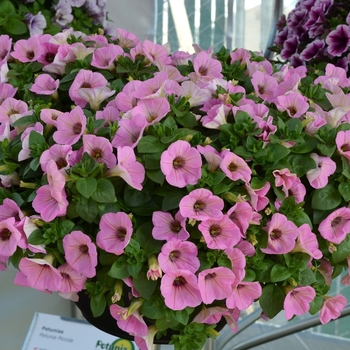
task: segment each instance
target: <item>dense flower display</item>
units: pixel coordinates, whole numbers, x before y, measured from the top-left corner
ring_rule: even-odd
[[[98,28],[103,28],[107,26],[106,17],[106,0],[13,0],[0,0],[0,34],[7,34],[12,37],[18,39],[27,38],[37,34],[41,35],[44,33],[55,34],[61,31],[62,29],[71,27],[75,29],[87,33],[96,33]]]
[[[279,53],[282,59],[290,62],[295,67],[302,65],[309,67],[319,68],[323,69],[327,63],[332,63],[337,66],[341,67],[348,71],[349,60],[350,34],[350,2],[341,0],[318,0],[314,1],[306,0],[300,0],[287,17],[283,14],[277,26],[278,32],[274,42],[274,46],[273,50]]]
[[[100,316],[107,307],[119,328],[134,336],[140,349],[150,349],[153,339],[170,333],[176,349],[201,349],[207,337],[217,337],[216,325],[223,317],[234,333],[240,313],[258,301],[266,318],[272,318],[283,310],[287,319],[307,313],[319,313],[322,324],[337,318],[346,304],[345,296],[330,294],[332,280],[342,274],[342,283],[349,284],[350,242],[350,165],[349,80],[344,69],[328,64],[325,71],[307,72],[306,67],[276,66],[258,54],[240,48],[231,52],[223,48],[215,54],[198,48],[196,53],[176,52],[170,55],[164,46],[147,41],[141,42],[132,34],[120,29],[111,36],[87,35],[69,29],[54,35],[39,35],[13,43],[7,35],[0,36],[2,59],[0,63],[0,269],[12,264],[19,270],[14,283],[48,293],[57,292],[65,298],[77,301],[80,295],[88,294],[93,315]]]

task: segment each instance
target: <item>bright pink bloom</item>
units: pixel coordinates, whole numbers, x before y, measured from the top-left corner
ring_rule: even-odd
[[[71,112],[67,112],[60,115],[57,119],[57,131],[53,135],[53,140],[59,144],[72,145],[76,143],[80,138],[84,132],[86,127],[86,118],[83,111],[81,107],[77,106]]]
[[[42,219],[47,222],[51,221],[55,218],[61,216],[65,216],[67,209],[69,203],[68,203],[65,190],[62,190],[61,195],[59,200],[55,199],[51,193],[51,189],[50,185],[45,185],[40,187],[40,188],[36,190],[36,196],[33,201],[32,205],[35,211],[40,214]],[[54,196],[58,197],[57,194]]]
[[[193,66],[195,73],[196,73],[200,76],[207,76],[213,78],[222,78],[222,73],[221,75],[222,67],[221,62],[217,60],[210,57],[207,52],[203,51],[200,51],[196,56],[193,61]]]
[[[322,237],[327,240],[333,243],[338,244],[342,242],[350,231],[350,208],[344,207],[337,209],[327,216],[319,225],[318,229]]]
[[[125,248],[130,241],[133,230],[132,223],[130,217],[126,213],[122,212],[118,212],[116,213],[107,213],[102,216],[99,225],[100,230],[97,234],[96,239],[96,244],[101,248],[108,252],[118,255],[123,254]]]
[[[286,111],[288,115],[292,118],[299,118],[306,113],[309,108],[309,105],[306,97],[297,92],[293,92],[286,95],[280,96],[277,97],[277,106],[278,110],[282,111]]]
[[[234,206],[229,209],[227,213],[228,217],[237,225],[240,230],[243,237],[245,237],[245,234],[253,217],[253,208],[246,202],[237,202]]]
[[[54,94],[57,90],[59,86],[59,79],[55,80],[48,74],[40,74],[35,80],[35,81],[30,90],[31,91],[37,94],[46,95],[50,95]]]
[[[62,283],[60,289],[59,287],[59,292],[62,293],[67,293],[78,292],[84,289],[84,286],[87,278],[80,273],[73,269],[69,264],[66,263],[58,267],[58,271],[59,271],[62,277]]]
[[[94,277],[96,274],[95,268],[97,264],[97,252],[95,244],[91,241],[90,237],[86,235],[80,231],[73,231],[64,237],[62,242],[66,260],[69,265],[78,272],[84,276],[90,278]]]
[[[226,300],[226,306],[231,309],[234,309],[236,306],[240,310],[245,310],[257,299],[261,296],[262,292],[262,288],[259,282],[241,282],[232,288],[232,292],[230,296]]]
[[[65,183],[65,179],[63,174],[59,171],[55,161],[51,159],[48,163],[46,167],[46,172],[48,183],[50,187],[51,196],[58,201],[58,202],[62,200],[62,192],[64,192]]]
[[[195,307],[201,304],[202,300],[200,292],[198,286],[197,282],[197,278],[195,274],[187,270],[172,270],[166,273],[165,273],[161,280],[160,290],[165,302],[166,306],[173,310],[182,310],[188,307]]]
[[[334,173],[336,169],[336,163],[329,157],[318,156],[317,154],[313,153],[309,156],[316,162],[316,168],[311,170],[307,171],[306,175],[309,181],[311,186],[316,189],[325,187],[328,183],[328,177]]]
[[[251,182],[250,181],[252,172],[250,168],[243,158],[239,157],[232,152],[227,152],[222,160],[220,164],[220,168],[226,175],[230,179],[234,181],[242,180],[247,183]]]
[[[293,250],[293,252],[303,252],[309,254],[312,258],[317,259],[321,259],[323,254],[322,253],[318,248],[318,244],[317,237],[311,230],[310,226],[308,224],[304,224],[299,227],[299,229],[300,233],[295,246]]]
[[[128,146],[132,148],[135,148],[142,136],[145,129],[148,124],[147,120],[143,117],[136,116],[131,119],[121,119],[118,123],[118,128],[116,133],[112,141],[112,145],[114,148]]]
[[[245,183],[245,187],[250,197],[249,203],[250,203],[254,210],[258,211],[262,210],[268,205],[269,201],[268,197],[266,195],[270,189],[271,186],[269,182],[266,182],[264,186],[262,188],[258,189],[252,189],[249,183]]]
[[[336,143],[339,154],[345,157],[349,160],[350,160],[350,130],[345,130],[347,131],[339,131],[337,134],[336,139]]]
[[[106,138],[97,136],[91,134],[83,135],[83,152],[87,153],[97,162],[106,164],[107,168],[113,168],[116,164],[116,157],[113,153],[113,148],[110,142]]]
[[[180,212],[183,217],[199,220],[206,220],[211,218],[216,219],[220,219],[223,215],[222,210],[224,207],[224,201],[220,197],[213,195],[211,191],[203,188],[199,188],[192,191],[181,199],[179,205]]]
[[[81,69],[75,78],[69,90],[69,95],[72,100],[80,107],[84,108],[88,102],[80,96],[79,91],[82,88],[89,88],[106,87],[108,84],[108,82],[101,73],[88,70]]]
[[[43,259],[31,259],[26,257],[22,258],[19,264],[19,269],[21,273],[25,276],[28,284],[31,288],[37,289],[42,291],[46,290],[51,291],[56,291],[60,289],[62,284],[62,277],[58,270],[51,265],[50,263]]]
[[[225,253],[230,260],[232,265],[231,268],[235,276],[235,280],[234,284],[236,285],[244,279],[245,275],[246,260],[245,256],[241,250],[237,248],[226,248]]]
[[[161,169],[166,178],[166,181],[171,185],[182,188],[188,185],[195,185],[201,177],[202,173],[201,172],[202,161],[201,156],[197,149],[193,147],[186,141],[178,140],[171,144],[166,151],[163,152],[161,156],[160,163]]]
[[[285,254],[289,252],[294,248],[296,240],[299,234],[299,230],[295,224],[287,219],[287,217],[280,213],[276,213],[272,215],[271,219],[263,229],[268,233],[268,243],[267,248],[261,248],[261,251],[267,254]]]
[[[287,320],[291,319],[295,315],[299,316],[304,314],[309,311],[310,307],[310,303],[312,302],[316,295],[315,290],[310,286],[303,287],[298,287],[288,292],[285,298],[284,303],[285,316]]]
[[[211,304],[215,300],[220,300],[225,299],[231,294],[232,290],[232,286],[235,281],[235,276],[233,272],[229,268],[223,267],[218,267],[214,268],[201,271],[198,275],[198,285],[202,298],[203,302],[206,304]]]
[[[34,37],[30,37],[28,40],[22,39],[15,42],[13,52],[11,52],[11,54],[14,58],[19,60],[19,61],[24,63],[27,62],[32,62],[37,61],[40,56],[41,56],[42,50],[40,42],[38,36],[32,36]]]
[[[115,69],[114,61],[117,60],[119,56],[124,54],[124,50],[118,45],[112,44],[108,44],[107,46],[99,48],[96,49],[93,54],[92,59],[91,65],[98,68],[102,69],[106,69],[112,71]]]
[[[136,336],[142,337],[148,335],[148,328],[145,322],[140,314],[138,310],[137,310],[130,315],[128,315],[128,309],[120,306],[116,304],[112,304],[109,309],[112,316],[117,322],[118,327],[131,335]]]
[[[22,237],[20,233],[15,226],[15,218],[11,217],[3,220],[0,223],[0,255],[5,257],[9,257],[13,255],[17,248],[18,243]]]
[[[115,101],[117,108],[123,112],[126,112],[134,108],[137,104],[137,100],[133,95],[134,92],[138,90],[143,83],[144,82],[142,82],[138,80],[134,80],[129,82],[123,87],[123,90],[116,95]]]
[[[43,152],[40,157],[40,162],[41,168],[45,173],[46,171],[46,167],[50,160],[54,160],[56,164],[58,169],[63,171],[69,168],[69,158],[73,152],[71,145],[66,145],[54,144],[48,149]]]
[[[213,249],[224,249],[231,248],[239,242],[241,238],[241,234],[239,229],[235,223],[225,214],[222,218],[218,219],[208,219],[201,222],[198,226],[198,228],[203,235],[208,248]]]
[[[347,303],[347,302],[346,298],[342,295],[338,295],[333,297],[326,297],[325,296],[323,305],[320,311],[320,320],[322,324],[325,324],[329,322],[333,319],[337,319],[340,316],[341,312],[345,307]]]
[[[278,83],[276,78],[268,75],[258,70],[259,71],[257,71],[253,73],[251,81],[253,86],[256,93],[261,99],[266,100],[271,103],[275,101],[276,95],[276,90],[278,86]]]
[[[176,212],[175,219],[169,212],[155,211],[152,216],[152,221],[154,226],[152,230],[152,235],[154,239],[159,240],[174,241],[172,240],[178,241],[177,240],[181,241],[185,240],[189,237],[189,233],[186,229],[186,218],[183,217],[180,212]]]
[[[22,212],[16,202],[8,198],[5,198],[0,206],[0,222],[5,220],[9,218],[13,218],[17,222],[19,222],[24,216]]]
[[[116,166],[109,170],[105,175],[107,177],[118,176],[124,179],[125,182],[132,187],[139,190],[142,190],[142,183],[145,177],[145,170],[142,164],[136,160],[136,157],[134,151],[131,147],[126,146],[122,147],[117,147],[117,158],[118,162]]]
[[[187,270],[194,273],[199,269],[200,263],[199,259],[197,258],[198,250],[195,244],[191,242],[183,241],[169,241],[163,245],[162,249],[158,256],[158,261],[160,266],[162,270],[166,273],[173,270]]]

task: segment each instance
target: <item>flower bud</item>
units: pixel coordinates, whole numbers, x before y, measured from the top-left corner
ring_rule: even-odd
[[[150,278],[152,281],[156,281],[157,279],[162,277],[162,271],[158,263],[158,262],[157,258],[153,255],[151,255],[148,260],[148,263],[149,269],[147,273],[147,277],[148,281]]]
[[[111,299],[112,301],[112,303],[114,303],[118,302],[121,298],[123,290],[122,286],[122,282],[121,280],[117,280],[114,286],[114,293]]]

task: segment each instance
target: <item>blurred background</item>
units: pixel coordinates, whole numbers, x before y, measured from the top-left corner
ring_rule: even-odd
[[[281,13],[288,14],[295,6],[297,0],[127,0],[107,0],[107,9],[111,27],[125,29],[137,35],[140,40],[148,39],[161,44],[167,44],[171,52],[179,50],[194,52],[192,45],[194,42],[204,49],[213,48],[214,52],[224,46],[230,49],[243,48],[268,54],[267,47],[271,45],[275,32],[275,24]],[[0,350],[21,349],[35,312],[40,312],[65,316],[80,317],[72,303],[55,295],[50,295],[27,288],[12,285],[16,272],[12,267],[7,270],[0,272]],[[348,325],[348,318],[343,318],[322,326],[313,327],[312,331],[303,332],[271,343],[253,348],[256,349],[308,349],[329,350],[332,346],[338,349],[350,349],[350,329]],[[236,338],[232,338],[232,334],[225,328],[222,336],[217,344],[217,350],[233,349],[233,344],[258,334],[270,331],[286,324],[284,315],[280,315],[274,320],[272,325],[257,323],[249,327]],[[338,283],[333,294],[341,292],[350,299],[350,290]],[[245,317],[254,312],[254,307],[246,313]]]

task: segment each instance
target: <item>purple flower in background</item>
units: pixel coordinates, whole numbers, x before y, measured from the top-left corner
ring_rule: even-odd
[[[53,8],[57,11],[55,15],[52,19],[53,23],[59,25],[60,27],[64,27],[69,23],[73,21],[72,8],[69,3],[65,0],[60,0],[59,3]]]
[[[301,58],[299,54],[295,54],[290,58],[290,62],[291,66],[295,67],[304,66],[305,66],[305,61]]]
[[[308,61],[317,56],[318,56],[322,49],[324,48],[325,44],[324,40],[317,39],[315,40],[306,46],[306,48],[302,51],[300,55],[301,59]]]
[[[303,24],[308,17],[308,11],[305,9],[298,10],[296,9],[294,10],[293,10],[287,20],[287,24],[289,27],[289,28],[293,29],[303,25]]]
[[[293,35],[284,42],[283,48],[281,52],[281,57],[286,60],[290,58],[293,54],[297,52],[297,49],[299,45],[299,38],[295,35]]]
[[[25,20],[29,30],[30,36],[33,36],[37,34],[41,35],[47,24],[45,17],[42,14],[40,10],[36,15],[30,14],[32,13],[27,13],[25,16]]]
[[[69,5],[72,7],[76,7],[78,8],[84,5],[86,0],[68,0]]]
[[[330,32],[330,33],[326,39],[326,43],[329,45],[328,48],[328,52],[333,56],[340,56],[345,52],[346,52],[348,48],[350,45],[350,27],[347,25],[338,25],[334,31]]]

